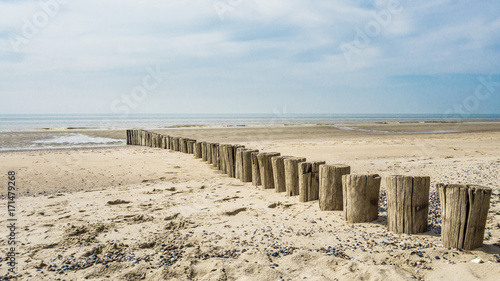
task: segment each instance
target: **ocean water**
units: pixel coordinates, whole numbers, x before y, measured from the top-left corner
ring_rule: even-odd
[[[124,117],[117,115],[47,115],[0,115],[0,132],[11,131],[36,131],[81,129],[88,130],[121,129],[141,128],[148,129],[186,127],[217,127],[240,126],[269,126],[292,125],[309,125],[313,124],[324,125],[347,124],[367,124],[389,122],[413,123],[420,122],[467,122],[500,120],[500,115],[470,115],[465,118],[447,117],[442,115],[378,114],[137,114]]]
[[[350,125],[357,124],[398,123],[427,123],[500,121],[500,115],[473,115],[463,118],[445,117],[441,115],[380,115],[356,114],[351,115],[329,114],[296,114],[137,114],[124,117],[115,115],[85,115],[0,115],[0,136],[4,136],[0,142],[0,151],[65,148],[123,146],[126,140],[88,136],[80,130],[98,130],[117,129],[121,130],[137,128],[142,129],[178,128],[187,127],[220,127],[261,126],[289,126],[312,125],[328,125],[344,130],[363,130]],[[30,132],[30,138],[25,138],[23,133]],[[448,133],[453,131],[444,131],[440,133]],[[56,131],[58,134],[49,134]]]

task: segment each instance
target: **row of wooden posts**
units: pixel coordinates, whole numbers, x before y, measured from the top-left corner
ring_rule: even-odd
[[[142,130],[127,130],[127,144],[153,147],[193,154],[195,158],[201,159],[229,176],[265,189],[273,189],[277,192],[284,192],[288,196],[299,196],[299,202],[318,200],[320,209],[324,211],[342,210],[346,221],[352,223],[370,222],[377,219],[379,210],[380,176],[376,174],[350,174],[351,168],[346,165],[328,165],[323,161],[308,161],[301,157],[283,156],[276,152],[259,152],[259,150],[246,148],[242,145],[222,144],[195,140],[188,138],[168,136]],[[479,186],[447,184],[437,184],[442,210],[442,242],[444,247],[460,248],[469,250],[482,246],[486,222],[492,189]],[[428,224],[430,177],[408,176],[397,176],[386,177],[388,230],[393,232],[413,234],[426,232]]]

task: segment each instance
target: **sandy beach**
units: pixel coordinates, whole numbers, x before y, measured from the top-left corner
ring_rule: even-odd
[[[299,204],[298,198],[259,188],[222,174],[192,155],[152,148],[133,146],[0,152],[0,171],[3,185],[8,184],[7,171],[16,171],[17,201],[18,280],[415,280],[498,280],[500,274],[500,123],[463,123],[457,124],[383,124],[357,125],[350,128],[327,126],[236,127],[232,128],[184,128],[151,130],[158,133],[223,143],[241,144],[247,147],[315,160],[351,165],[352,173],[376,173],[384,177],[392,174],[431,176],[431,201],[428,232],[415,235],[399,235],[387,231],[384,190],[385,183],[382,179],[379,219],[371,223],[346,224],[341,211],[320,212],[317,201]],[[440,236],[440,209],[435,187],[437,183],[463,183],[487,186],[493,188],[483,247],[470,251],[442,248]],[[7,273],[6,261],[8,229],[3,226],[0,231],[0,275]],[[125,130],[85,131],[71,130],[88,136],[125,139]],[[0,142],[15,142],[19,139],[39,138],[40,132],[5,133],[0,133]],[[7,224],[7,204],[5,187],[1,192],[0,215],[2,226]],[[53,131],[42,134],[65,134],[69,132]]]

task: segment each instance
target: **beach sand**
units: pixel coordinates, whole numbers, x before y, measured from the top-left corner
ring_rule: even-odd
[[[320,212],[317,201],[299,204],[298,198],[258,188],[227,176],[191,155],[165,150],[135,146],[100,148],[0,152],[0,170],[3,186],[7,185],[7,171],[16,171],[18,227],[16,237],[18,241],[17,272],[21,275],[19,280],[216,280],[409,280],[414,278],[428,280],[498,280],[500,276],[500,131],[498,124],[380,124],[359,126],[362,130],[342,130],[328,126],[308,126],[252,128],[198,128],[151,130],[161,133],[223,143],[243,144],[247,147],[317,160],[351,165],[353,173],[379,173],[382,177],[395,174],[431,176],[431,197],[430,232],[416,235],[399,235],[388,232],[385,212],[379,212],[379,219],[370,223],[346,224],[341,211]],[[470,251],[442,248],[439,233],[439,209],[435,186],[439,182],[477,184],[492,187],[493,191],[483,247]],[[6,191],[5,186],[0,203],[0,275],[7,272],[6,256],[8,232]],[[125,131],[83,131],[78,133],[102,137],[125,138]],[[424,132],[454,130],[462,133],[433,134]],[[13,141],[6,133],[2,133],[0,141]],[[40,132],[24,132],[23,139]],[[470,262],[478,257],[483,263]],[[385,207],[382,195],[381,208]]]

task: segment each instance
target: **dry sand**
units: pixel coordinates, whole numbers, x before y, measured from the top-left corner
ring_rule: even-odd
[[[7,185],[7,170],[17,171],[18,193],[26,195],[17,199],[18,243],[17,270],[21,280],[165,280],[408,280],[415,278],[429,280],[499,280],[500,274],[500,129],[497,124],[461,124],[427,124],[395,125],[363,125],[365,131],[341,130],[327,126],[266,128],[182,129],[154,130],[162,133],[218,142],[243,144],[248,147],[318,160],[351,165],[353,173],[408,174],[431,176],[431,192],[437,182],[478,184],[493,187],[493,193],[483,247],[470,251],[442,248],[440,244],[438,200],[433,192],[430,219],[431,231],[417,235],[398,235],[387,232],[385,212],[381,212],[378,221],[364,224],[347,224],[340,212],[320,212],[317,201],[299,204],[297,197],[287,197],[272,190],[262,190],[223,175],[192,155],[136,146],[108,148],[0,152],[0,170],[3,186]],[[0,275],[7,273],[7,205],[4,186],[0,208]],[[83,131],[88,135],[123,138],[124,131]],[[443,134],[401,134],[402,131],[425,132],[457,129],[466,132]],[[478,257],[485,263],[471,263]],[[372,131],[392,131],[388,135]],[[21,139],[39,132],[26,133]],[[0,140],[9,138],[3,133]]]

